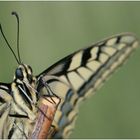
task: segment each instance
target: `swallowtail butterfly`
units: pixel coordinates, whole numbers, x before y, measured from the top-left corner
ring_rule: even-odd
[[[57,108],[52,124],[54,131],[53,133],[50,133],[49,138],[67,138],[71,132],[74,126],[75,121],[77,117],[79,103],[90,95],[94,94],[96,91],[103,83],[128,57],[138,45],[138,40],[133,34],[127,33],[116,35],[103,40],[90,46],[75,52],[62,59],[35,77],[33,74],[32,68],[28,65],[22,63],[20,58],[19,51],[19,20],[18,16],[16,12],[11,12],[16,17],[18,25],[17,34],[17,44],[18,58],[15,54],[7,40],[0,24],[1,33],[8,46],[16,59],[19,65],[15,71],[15,75],[13,81],[10,83],[0,83],[0,138],[29,138],[29,134],[33,131],[33,126],[37,120],[36,116],[38,112],[44,113],[38,105],[39,99],[49,97],[51,102],[55,102],[52,97],[56,97],[61,99],[61,101]]]

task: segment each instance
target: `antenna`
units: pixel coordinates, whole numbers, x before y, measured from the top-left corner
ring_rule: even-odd
[[[6,37],[5,36],[3,31],[2,28],[1,23],[0,26],[0,30],[5,41],[7,45],[13,54],[18,64],[20,64],[20,63],[17,57],[9,43]]]
[[[17,51],[20,64],[21,62],[20,54],[19,47],[19,17],[17,13],[13,11],[11,14],[15,16],[17,20]]]
[[[8,47],[11,51],[15,58],[18,64],[21,64],[21,61],[19,47],[19,18],[17,13],[15,12],[10,13],[15,16],[17,20],[17,48],[18,58],[16,55],[9,43],[3,31],[1,23],[0,26],[0,30],[5,41]]]

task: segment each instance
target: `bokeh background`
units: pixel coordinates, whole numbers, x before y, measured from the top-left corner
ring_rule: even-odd
[[[11,11],[17,11],[20,17],[20,53],[23,62],[31,65],[35,75],[38,74],[50,66],[55,62],[67,55],[85,46],[87,46],[93,43],[109,36],[123,32],[133,32],[140,38],[140,2],[0,2],[0,22],[7,37],[13,49],[16,51],[16,22],[15,17],[11,16]],[[137,49],[126,65],[112,76],[98,92],[98,93],[84,103],[80,109],[79,116],[77,120],[75,128],[70,138],[140,138],[140,49]],[[1,35],[0,36],[0,82],[11,82],[13,78],[17,64],[13,56],[7,47]]]

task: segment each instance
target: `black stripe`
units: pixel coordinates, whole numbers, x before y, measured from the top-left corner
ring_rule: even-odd
[[[24,68],[27,76],[26,76],[28,80],[29,83],[31,84],[33,80],[33,78],[32,80],[33,76],[29,74],[28,73],[27,69],[30,69],[32,74],[32,69],[28,64],[28,68],[25,67],[25,65],[22,65]]]
[[[90,52],[92,48],[88,48],[84,50],[83,49],[83,53],[81,62],[81,66],[85,66],[86,65],[89,58],[91,58],[91,53]]]
[[[0,96],[0,101],[1,103],[5,103],[6,101],[1,97]]]
[[[68,72],[66,71],[69,69],[72,59],[71,57],[67,57],[63,63],[58,64],[55,68],[56,69],[51,69],[53,70],[53,74],[55,74],[57,76],[62,75]],[[46,75],[45,71],[43,74],[44,75],[45,74]]]
[[[67,58],[65,61],[65,63],[61,63],[60,65],[63,65],[62,69],[58,69],[60,70],[56,72],[58,73],[55,73],[56,76],[62,75],[68,72],[66,71],[69,69],[72,59],[71,58]],[[59,65],[58,64],[58,66],[59,66]],[[57,67],[56,68],[57,70]]]
[[[10,131],[9,130],[8,139],[12,139],[11,138],[14,132],[15,127],[14,129],[14,123],[13,125]]]
[[[9,117],[22,118],[27,118],[29,117],[25,115],[15,114],[9,114]]]
[[[102,53],[102,47],[105,47],[105,43],[101,44],[98,48],[97,57],[96,56],[95,60],[100,62],[99,58],[101,53]]]
[[[85,77],[84,79],[83,75],[81,75],[77,70],[73,71],[84,81],[85,81]]]
[[[118,35],[116,42],[116,44],[120,43],[120,39],[123,37],[119,36]]]

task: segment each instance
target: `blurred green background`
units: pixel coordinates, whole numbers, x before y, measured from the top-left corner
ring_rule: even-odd
[[[38,74],[60,59],[69,54],[85,46],[87,46],[94,42],[101,40],[109,36],[123,32],[133,32],[140,38],[140,2],[0,2],[0,22],[7,37],[14,50],[16,51],[16,18],[10,15],[11,11],[17,11],[20,17],[20,51],[23,62],[31,65],[34,70],[34,75]],[[140,64],[140,49],[137,49],[126,65],[113,75],[110,80],[106,82],[104,86],[98,91],[98,93],[84,103],[80,109],[79,116],[77,120],[75,129],[70,138],[140,138]],[[11,82],[16,68],[17,64],[13,56],[7,47],[1,35],[0,36],[0,82]]]

